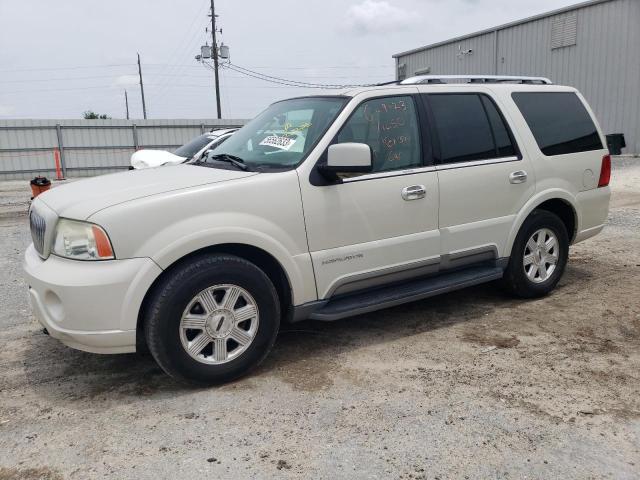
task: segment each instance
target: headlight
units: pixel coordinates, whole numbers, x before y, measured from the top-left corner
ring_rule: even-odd
[[[59,219],[56,229],[53,245],[52,253],[67,258],[79,260],[106,260],[115,258],[110,241],[106,233],[100,226],[86,222],[64,219]]]

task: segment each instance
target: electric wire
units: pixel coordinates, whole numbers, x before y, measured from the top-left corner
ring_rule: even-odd
[[[264,74],[230,63],[223,64],[223,68],[227,68],[241,74],[261,80],[273,83],[294,87],[324,89],[341,89],[358,87],[371,86],[376,85],[371,83],[365,84],[330,84],[310,82],[288,79],[271,75]]]

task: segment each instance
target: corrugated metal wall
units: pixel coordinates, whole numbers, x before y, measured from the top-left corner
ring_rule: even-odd
[[[495,60],[495,32],[480,35],[471,39],[441,45],[434,48],[417,52],[398,58],[398,64],[406,64],[406,76],[410,77],[420,70],[429,68],[429,74],[494,74],[493,67]],[[472,54],[460,53],[470,49],[474,50]]]
[[[594,110],[605,133],[625,133],[628,147],[624,153],[640,153],[640,0],[611,0],[604,2],[580,6],[575,10],[532,20],[525,23],[502,27],[467,38],[458,39],[398,57],[398,64],[406,64],[406,75],[411,76],[418,70],[430,68],[430,74],[497,74],[543,76],[548,77],[555,83],[575,86],[582,92]],[[563,16],[571,16],[574,11],[577,17],[576,45],[552,49],[552,24]],[[459,53],[470,49],[474,52],[469,55]]]
[[[141,148],[174,149],[208,130],[243,125],[247,120],[221,120],[203,119],[196,120],[0,120],[0,180],[21,179],[31,178],[37,174],[53,177],[55,173],[55,151],[65,166],[68,177],[97,175],[128,168],[131,155],[135,150]]]

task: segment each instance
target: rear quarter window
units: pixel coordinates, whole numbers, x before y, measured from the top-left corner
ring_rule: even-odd
[[[543,155],[552,156],[603,149],[603,145],[595,125],[591,117],[579,97],[574,92],[513,92],[512,97],[528,125]]]

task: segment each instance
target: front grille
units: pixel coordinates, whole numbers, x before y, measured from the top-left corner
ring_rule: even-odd
[[[31,235],[35,248],[40,255],[43,255],[44,249],[44,243],[46,227],[46,223],[45,219],[33,210],[29,214]]]

